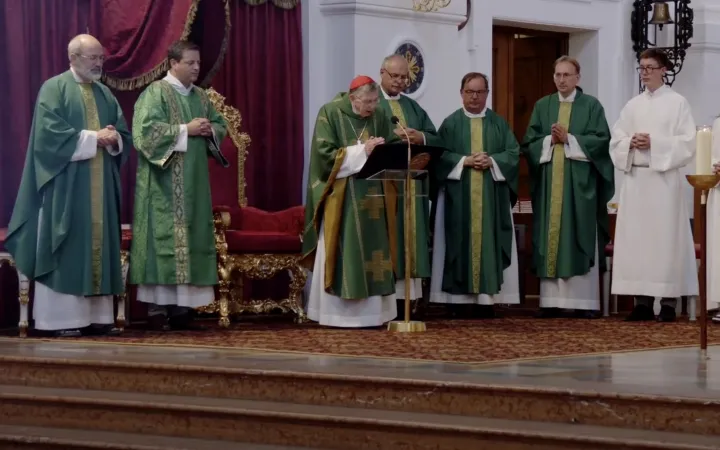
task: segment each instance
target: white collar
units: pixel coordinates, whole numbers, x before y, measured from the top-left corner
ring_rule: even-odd
[[[486,114],[487,108],[486,106],[480,113],[475,114],[468,111],[463,107],[464,114],[469,118],[484,118]]]
[[[388,96],[390,95],[386,93],[382,87],[380,88],[383,95],[386,100],[399,100],[402,94],[398,94],[397,96]]]
[[[188,87],[186,87],[175,77],[168,71],[166,76],[162,79],[167,82],[179,93],[184,96],[188,96],[192,91],[195,86],[192,84]]]
[[[644,92],[646,94],[650,97],[658,96],[667,91],[671,89],[666,85],[664,83],[663,85],[654,91],[654,92],[650,91],[650,89],[646,88]]]
[[[570,103],[574,102],[577,93],[577,89],[574,89],[572,93],[566,97],[563,97],[561,93],[559,91],[558,93],[559,101],[562,102],[570,102]]]

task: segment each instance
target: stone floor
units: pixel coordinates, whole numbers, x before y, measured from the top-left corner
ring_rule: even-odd
[[[720,346],[710,346],[706,357],[702,357],[698,348],[683,348],[602,355],[518,361],[507,363],[464,364],[375,358],[357,358],[295,353],[263,352],[239,349],[185,348],[115,344],[94,344],[0,338],[0,357],[4,356],[82,360],[105,360],[148,363],[319,373],[485,384],[527,386],[635,394],[653,394],[677,397],[720,399]]]

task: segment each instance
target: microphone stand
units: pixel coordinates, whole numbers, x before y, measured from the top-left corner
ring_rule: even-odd
[[[410,250],[411,240],[411,230],[410,221],[415,218],[411,217],[411,202],[414,198],[410,195],[411,189],[411,142],[406,128],[402,125],[397,117],[393,116],[391,121],[400,127],[406,137],[408,145],[407,150],[407,169],[405,173],[404,188],[405,189],[404,196],[404,256],[405,266],[404,270],[405,298],[404,321],[393,321],[388,324],[389,331],[408,332],[414,332],[427,331],[424,322],[416,321],[410,321],[410,316],[411,268]]]

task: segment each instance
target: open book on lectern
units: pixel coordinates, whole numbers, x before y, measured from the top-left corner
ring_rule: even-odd
[[[410,168],[408,168],[407,153],[408,147],[408,143],[394,143],[392,144],[383,144],[375,147],[361,170],[354,177],[361,179],[368,179],[377,178],[378,174],[383,173],[395,173],[399,174],[408,170],[412,170],[411,178],[416,179],[421,179],[427,176],[427,168],[437,161],[446,150],[441,147],[411,144],[411,155]]]

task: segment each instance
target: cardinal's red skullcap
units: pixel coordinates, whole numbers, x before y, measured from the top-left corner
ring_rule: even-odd
[[[351,81],[350,88],[351,91],[365,85],[369,84],[374,83],[373,79],[369,77],[364,75],[361,75],[356,77]]]

